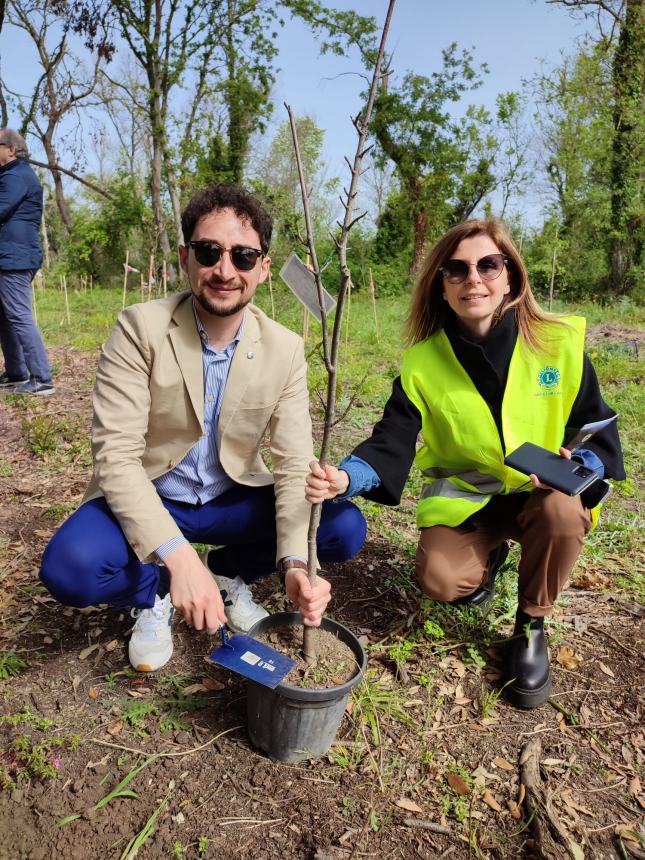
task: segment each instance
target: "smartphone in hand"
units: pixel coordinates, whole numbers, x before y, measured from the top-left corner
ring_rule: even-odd
[[[558,454],[536,445],[526,442],[505,457],[505,464],[526,475],[535,474],[542,483],[550,486],[569,496],[577,496],[600,478],[596,472],[575,461],[566,459]]]

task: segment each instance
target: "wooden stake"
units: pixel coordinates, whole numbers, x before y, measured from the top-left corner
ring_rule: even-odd
[[[90,274],[89,279],[89,286],[90,292],[93,291],[93,276],[94,275]]]
[[[552,308],[554,287],[554,281],[556,265],[557,255],[557,248],[555,245],[553,249],[552,260],[552,265],[550,281],[549,294],[549,312]]]
[[[145,282],[144,281],[144,277],[143,273],[140,273],[140,295],[142,303],[144,300],[144,291],[145,287],[144,286]]]
[[[164,257],[163,264],[163,293],[164,299],[167,295],[167,263]]]
[[[309,313],[308,308],[304,307],[303,315],[302,336],[303,340],[306,342],[308,337],[309,323]]]
[[[150,261],[148,275],[148,296],[147,300],[150,301],[151,299],[152,287],[154,267],[154,254],[150,254]]]
[[[271,271],[269,268],[268,279],[268,283],[270,296],[271,308],[271,316],[275,321],[275,313],[274,296],[272,286],[272,278]]]
[[[62,276],[65,306],[67,322],[68,325],[71,325],[71,320],[68,296],[67,284],[65,275]]]
[[[123,292],[122,299],[122,308],[125,308],[126,301],[127,279],[129,263],[129,250],[126,250],[126,256],[124,268]]]
[[[375,324],[375,328],[377,343],[380,343],[379,327],[377,314],[377,310],[375,292],[375,287],[371,267],[369,270],[370,280],[369,287],[373,310]]]

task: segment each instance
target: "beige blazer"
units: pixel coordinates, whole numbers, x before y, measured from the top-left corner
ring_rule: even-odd
[[[181,460],[204,432],[202,347],[194,317],[190,292],[182,292],[166,299],[134,305],[123,310],[100,356],[93,396],[94,414],[92,428],[94,472],[83,501],[104,496],[140,561],[152,560],[155,550],[181,531],[164,507],[151,480],[171,470]],[[300,337],[270,319],[254,305],[246,308],[244,331],[233,357],[220,413],[218,446],[221,465],[233,481],[253,487],[275,483],[278,559],[288,555],[308,556],[307,535],[310,506],[304,498],[305,477],[313,454],[304,345]],[[272,468],[272,475],[259,453],[266,432]]]

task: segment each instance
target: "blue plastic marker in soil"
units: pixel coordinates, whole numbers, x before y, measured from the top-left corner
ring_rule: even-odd
[[[295,665],[295,661],[282,653],[248,636],[240,634],[228,636],[225,627],[221,626],[222,645],[211,653],[208,659],[217,664],[229,669],[262,685],[274,689],[288,674]]]

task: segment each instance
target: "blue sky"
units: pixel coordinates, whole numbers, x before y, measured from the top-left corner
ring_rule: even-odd
[[[441,69],[441,50],[456,41],[460,48],[473,49],[475,60],[490,67],[483,86],[467,96],[465,100],[493,109],[498,93],[520,89],[522,79],[530,79],[546,64],[547,68],[559,62],[562,52],[570,52],[585,33],[585,23],[572,18],[563,7],[547,4],[540,0],[397,0],[387,45],[393,56],[394,75],[403,75],[408,69],[425,76]],[[311,36],[303,28],[292,21],[281,35],[279,64],[282,69],[275,87],[276,121],[287,117],[282,104],[286,100],[297,114],[307,113],[326,131],[325,150],[330,175],[348,175],[342,156],[354,157],[356,135],[349,116],[361,108],[360,94],[366,87],[358,54],[343,58],[330,55],[319,58],[312,49]],[[387,0],[336,0],[336,8],[353,9],[364,15],[373,15],[382,24],[387,8]],[[541,201],[532,196],[521,204],[530,222],[539,218]]]
[[[519,89],[522,79],[530,78],[540,70],[542,61],[548,66],[557,63],[562,52],[572,50],[584,31],[584,22],[572,19],[564,8],[548,4],[543,0],[397,0],[387,48],[394,55],[393,68],[396,76],[410,69],[420,74],[429,75],[441,67],[441,50],[455,40],[461,48],[473,49],[476,61],[487,63],[490,71],[482,87],[470,95],[468,100],[492,108],[499,92]],[[328,175],[346,177],[343,156],[353,157],[357,139],[349,117],[361,108],[360,94],[367,84],[360,74],[363,70],[357,53],[344,57],[332,55],[320,56],[310,34],[297,22],[289,21],[279,37],[279,73],[274,92],[276,106],[272,126],[287,118],[282,103],[286,100],[297,114],[309,114],[325,132],[324,156],[328,164]],[[38,73],[34,49],[22,34],[6,26],[1,37],[2,72],[11,87],[28,92]],[[375,16],[381,25],[387,9],[387,0],[330,0],[330,5]],[[533,199],[522,204],[531,221],[536,219],[541,201]]]

